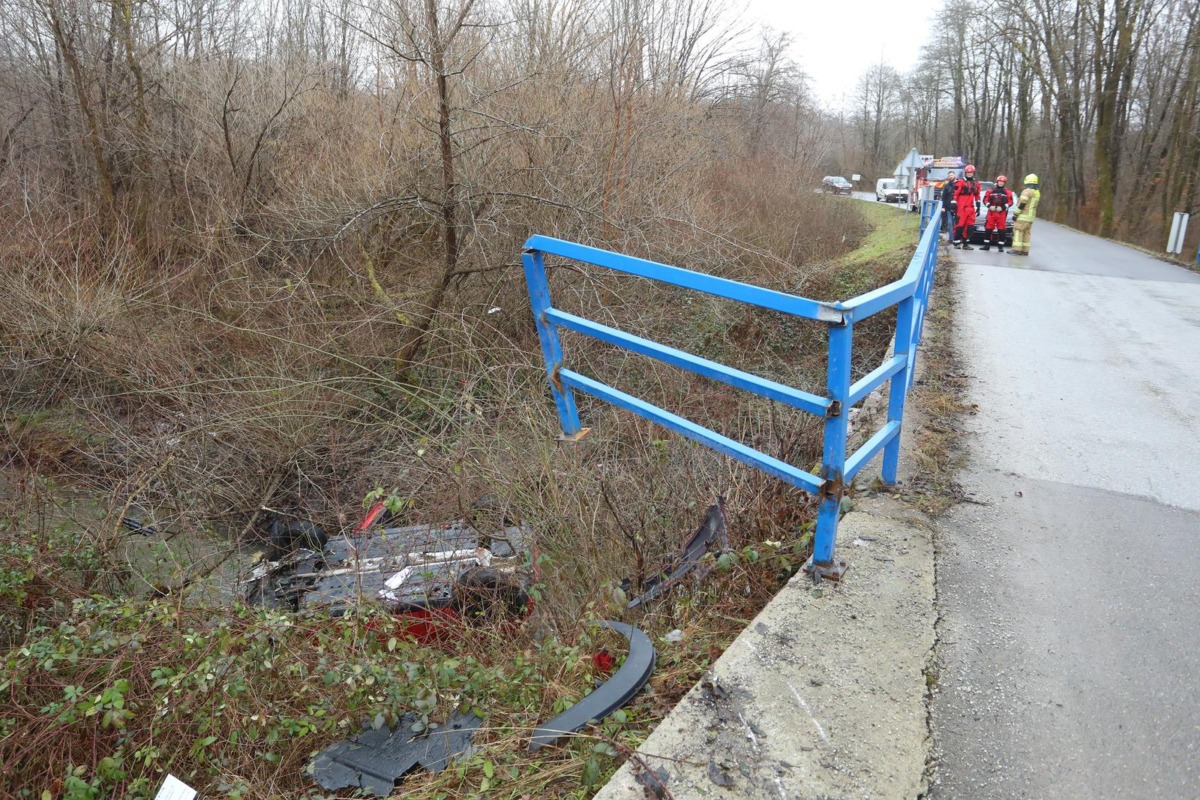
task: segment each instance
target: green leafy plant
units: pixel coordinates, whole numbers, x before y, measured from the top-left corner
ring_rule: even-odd
[[[400,495],[397,488],[385,489],[381,487],[377,487],[365,495],[363,502],[363,508],[369,508],[381,500],[388,512],[398,515],[413,505],[413,498]]]

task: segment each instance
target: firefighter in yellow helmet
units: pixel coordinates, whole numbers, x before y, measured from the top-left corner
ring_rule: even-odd
[[[1031,229],[1036,216],[1037,207],[1040,200],[1040,192],[1038,188],[1039,180],[1037,175],[1031,173],[1024,178],[1024,188],[1019,197],[1015,219],[1011,252],[1017,255],[1028,256],[1031,236]]]

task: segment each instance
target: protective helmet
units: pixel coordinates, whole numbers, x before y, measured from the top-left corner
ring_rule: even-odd
[[[964,169],[964,173],[973,173],[977,170],[973,164],[968,164]]]
[[[1024,177],[1024,184],[1029,185],[1035,185],[1039,183],[1039,180],[1036,174],[1031,173]]]
[[[1008,178],[1004,175],[999,175],[996,179],[995,183],[1006,183]]]

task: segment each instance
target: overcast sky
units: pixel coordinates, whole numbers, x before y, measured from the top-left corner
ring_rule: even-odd
[[[909,71],[917,61],[920,46],[926,41],[925,33],[942,4],[942,0],[747,0],[747,17],[792,34],[794,43],[792,55],[809,77],[811,90],[829,110],[835,110],[852,96],[856,82],[869,66],[882,60],[902,72]]]

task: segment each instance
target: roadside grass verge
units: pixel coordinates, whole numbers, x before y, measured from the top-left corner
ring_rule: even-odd
[[[907,213],[890,204],[876,204],[859,202],[859,211],[870,224],[870,229],[860,244],[850,252],[836,260],[836,267],[829,276],[830,297],[820,299],[848,299],[880,286],[899,277],[893,270],[902,263],[901,273],[911,258],[919,238],[919,214]]]

